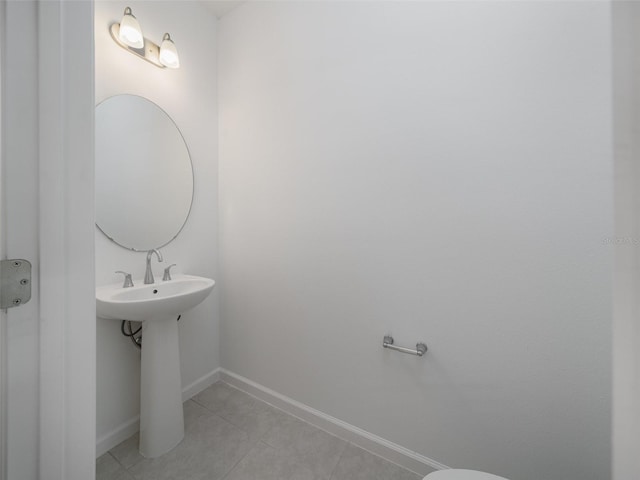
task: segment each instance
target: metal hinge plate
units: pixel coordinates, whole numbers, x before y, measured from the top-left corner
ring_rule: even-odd
[[[23,259],[11,259],[0,261],[0,308],[5,309],[20,306],[28,302],[31,298],[31,263]]]

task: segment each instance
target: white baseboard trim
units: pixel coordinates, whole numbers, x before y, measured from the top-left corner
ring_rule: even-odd
[[[183,388],[182,397],[185,402],[214,383],[221,380],[279,409],[358,446],[370,452],[420,475],[426,475],[435,470],[448,469],[450,467],[408,449],[315,409],[290,398],[253,381],[222,368],[217,368]],[[120,443],[133,435],[139,430],[139,415],[125,422],[108,433],[98,438],[96,444],[96,457],[101,456]]]
[[[106,434],[98,438],[96,442],[96,459],[123,441],[127,439],[139,431],[139,415],[128,420]],[[191,398],[221,379],[220,378],[221,368],[217,368],[183,388],[182,393],[183,402]]]
[[[199,378],[195,381],[183,388],[182,394],[182,398],[183,402],[190,399],[194,396],[207,388],[213,384],[220,380],[221,368],[218,368]]]
[[[140,418],[139,415],[125,422],[106,434],[98,438],[96,444],[96,459],[123,441],[127,439],[139,431],[139,422]]]
[[[354,444],[389,461],[420,475],[427,475],[435,470],[450,469],[447,466],[413,451],[319,411],[239,375],[222,368],[218,370],[220,379],[229,384],[283,411],[301,419],[317,427]]]

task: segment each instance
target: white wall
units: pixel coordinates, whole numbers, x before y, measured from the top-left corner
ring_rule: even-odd
[[[144,96],[157,104],[171,116],[181,131],[190,150],[195,174],[195,196],[190,217],[178,238],[162,249],[165,264],[153,263],[155,277],[162,276],[163,267],[171,263],[178,263],[173,272],[201,275],[219,280],[217,261],[217,171],[216,18],[198,2],[133,1],[121,2],[98,2],[95,7],[96,58],[96,103],[116,94],[127,93]],[[139,352],[127,338],[121,335],[119,321],[97,319],[97,437],[103,438],[139,414]],[[183,387],[190,385],[219,367],[218,340],[218,294],[215,290],[201,305],[183,315],[180,324],[180,344]],[[182,67],[178,70],[160,69],[132,55],[115,44],[108,31],[110,24],[120,21],[125,6],[130,6],[140,22],[145,36],[159,44],[165,32],[169,32],[178,47]],[[134,281],[143,281],[146,254],[130,252],[112,243],[96,229],[96,273],[98,285],[121,281],[121,275],[115,275],[114,270],[123,270],[133,273]]]
[[[637,453],[640,434],[640,385],[637,378],[640,373],[640,326],[638,322],[639,301],[637,293],[640,282],[639,248],[640,244],[639,202],[640,168],[638,160],[640,153],[640,45],[640,33],[637,27],[640,21],[640,5],[636,2],[614,2],[612,7],[614,32],[613,40],[614,54],[614,102],[616,218],[616,230],[615,245],[616,249],[614,311],[614,374],[613,471],[615,480],[640,478],[640,458]]]
[[[610,12],[606,2],[254,2],[242,5],[221,19],[219,27],[219,64],[222,305],[221,350],[223,367],[294,399],[448,465],[489,471],[516,480],[603,480],[610,477],[611,285],[612,186]],[[381,340],[390,331],[400,345],[425,341],[431,349],[423,360],[381,349]]]

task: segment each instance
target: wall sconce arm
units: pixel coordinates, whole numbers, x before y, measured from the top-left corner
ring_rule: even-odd
[[[119,33],[120,25],[117,23],[113,23],[110,28],[110,32],[113,39],[116,43],[124,49],[160,68],[167,68],[160,62],[159,57],[160,47],[156,44],[145,37],[144,38],[144,46],[139,49],[128,46],[121,41],[119,37]]]

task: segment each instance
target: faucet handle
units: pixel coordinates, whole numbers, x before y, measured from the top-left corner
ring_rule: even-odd
[[[134,285],[133,283],[131,274],[123,271],[117,271],[114,273],[120,273],[124,275],[125,276],[124,281],[123,288],[133,287]]]
[[[176,264],[172,264],[170,265],[164,269],[163,281],[167,281],[171,280],[171,278],[170,269],[175,266],[176,266]]]

